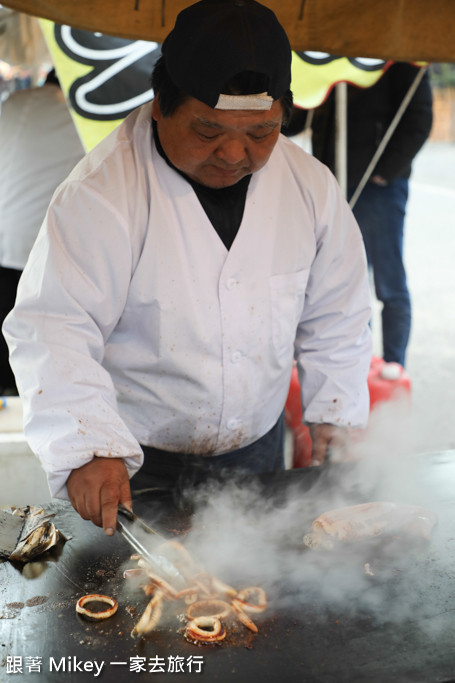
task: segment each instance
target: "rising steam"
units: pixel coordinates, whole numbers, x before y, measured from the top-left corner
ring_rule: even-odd
[[[269,484],[266,489],[246,478],[243,482],[237,477],[227,485],[215,484],[194,494],[195,511],[191,531],[184,543],[206,570],[234,586],[260,585],[267,590],[271,609],[277,611],[292,608],[294,613],[304,615],[310,610],[330,609],[345,614],[355,610],[363,611],[381,621],[423,618],[429,629],[435,628],[438,615],[446,610],[445,595],[439,594],[431,577],[452,571],[455,541],[451,541],[443,492],[438,482],[431,483],[428,473],[428,458],[413,454],[410,433],[409,405],[407,399],[380,405],[372,412],[368,431],[360,439],[354,438],[349,462],[326,467],[308,491],[300,485],[309,471],[294,471],[283,492]],[[425,507],[437,513],[440,520],[430,542],[405,542],[395,539],[341,545],[331,551],[311,550],[305,547],[302,540],[316,517],[326,510],[372,501],[386,501]],[[365,564],[373,570],[374,576],[365,573]],[[428,587],[430,582],[434,594],[429,600]]]

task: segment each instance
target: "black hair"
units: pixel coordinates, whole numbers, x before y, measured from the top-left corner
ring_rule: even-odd
[[[182,92],[174,83],[170,77],[166,68],[163,56],[161,56],[154,65],[151,78],[151,83],[155,96],[159,101],[161,113],[166,117],[171,116],[177,109],[181,105],[190,97]]]
[[[171,116],[190,96],[183,92],[175,85],[170,76],[165,65],[163,55],[156,62],[152,73],[151,84],[155,94],[159,101],[161,111],[164,117]],[[223,88],[223,94],[234,95],[257,93],[267,91],[267,76],[255,72],[245,71],[232,78]],[[292,111],[293,101],[292,90],[288,90],[280,99],[283,111],[283,125],[286,125]]]

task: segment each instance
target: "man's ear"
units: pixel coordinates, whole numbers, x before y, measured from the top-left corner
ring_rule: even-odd
[[[158,97],[156,96],[155,96],[152,103],[152,118],[157,122],[162,118],[162,114],[160,106]]]

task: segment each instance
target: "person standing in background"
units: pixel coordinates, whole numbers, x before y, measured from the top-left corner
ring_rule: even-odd
[[[0,325],[14,304],[18,282],[46,212],[54,191],[84,155],[84,150],[53,69],[48,75],[44,86],[13,92],[3,104],[0,120],[0,146],[2,157],[0,168]],[[7,346],[4,337],[0,334],[0,395],[17,394],[14,376],[9,363]]]
[[[404,366],[411,327],[411,303],[403,256],[403,244],[405,217],[408,197],[408,185],[413,160],[429,136],[432,125],[432,95],[428,74],[426,72],[372,173],[354,206],[353,211],[364,239],[369,265],[372,270],[377,299],[382,303],[382,327],[383,357],[386,362],[396,362]],[[375,85],[364,89],[348,85],[347,135],[348,199],[353,195],[381,141],[418,72],[418,68],[408,63],[393,63]],[[312,125],[313,155],[335,171],[335,94],[333,90],[324,104],[314,110]],[[306,112],[299,110],[291,121],[286,134],[290,136],[299,133],[306,120]]]

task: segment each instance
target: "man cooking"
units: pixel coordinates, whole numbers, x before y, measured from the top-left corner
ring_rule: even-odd
[[[138,109],[81,161],[55,194],[20,283],[16,305],[3,327],[23,404],[25,434],[46,471],[53,497],[68,497],[80,515],[114,534],[118,504],[131,505],[131,488],[199,481],[212,472],[240,470],[268,472],[283,468],[283,414],[294,358],[299,368],[304,416],[312,431],[314,463],[322,463],[329,448],[343,447],[348,427],[364,425],[368,414],[367,376],[371,355],[369,290],[364,249],[359,230],[331,172],[279,133],[291,105],[289,40],[272,12],[253,0],[203,0],[181,12],[164,45],[152,78],[156,99]]]

